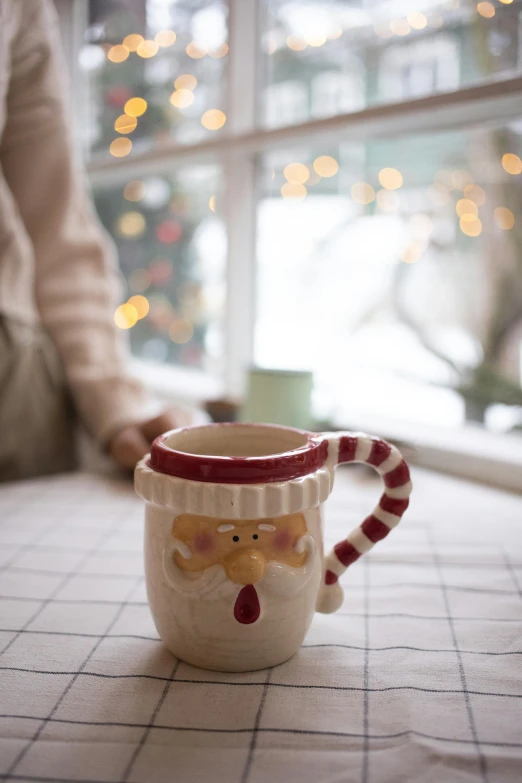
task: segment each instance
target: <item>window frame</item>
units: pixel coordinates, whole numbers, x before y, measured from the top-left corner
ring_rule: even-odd
[[[240,399],[244,389],[246,369],[253,364],[254,331],[256,316],[256,212],[259,189],[259,158],[266,151],[305,143],[322,144],[388,139],[407,135],[490,127],[522,118],[522,75],[491,79],[455,90],[389,104],[378,104],[356,111],[271,129],[260,125],[259,87],[264,63],[259,32],[263,27],[263,14],[266,7],[263,0],[229,0],[229,50],[226,67],[227,88],[224,108],[228,122],[218,137],[187,145],[171,142],[128,158],[88,159],[87,170],[91,184],[96,187],[110,187],[123,179],[172,171],[187,164],[210,162],[219,164],[223,173],[224,193],[222,214],[228,239],[227,262],[227,303],[225,317],[225,369],[222,383],[209,379],[208,387],[211,395],[218,392],[233,399]],[[78,27],[86,18],[87,0],[56,0],[61,23],[66,25],[66,52],[76,96],[85,95],[76,63],[81,40]],[[426,433],[416,440],[417,451],[426,443],[421,462],[429,467],[439,467],[445,455],[455,455],[454,432],[437,439]],[[500,459],[494,460],[497,467],[495,482],[513,489],[512,467],[522,463],[522,453],[511,447],[506,458],[507,470],[502,472]],[[484,476],[491,459],[478,464],[476,460],[468,460],[467,476]],[[475,436],[466,439],[478,460],[485,444],[483,439],[479,449]],[[162,367],[152,385],[160,389],[164,384],[166,369]],[[389,433],[400,440],[401,428],[389,421]],[[171,368],[172,386],[176,388],[176,368]],[[187,371],[183,370],[183,388],[186,388]],[[484,433],[486,440],[498,438],[490,433]]]

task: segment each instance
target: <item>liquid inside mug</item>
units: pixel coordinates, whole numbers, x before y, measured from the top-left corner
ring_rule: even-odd
[[[399,451],[385,441],[363,434],[346,432],[317,434],[281,426],[258,424],[212,424],[182,428],[162,435],[153,444],[151,454],[138,464],[135,474],[136,492],[146,501],[145,564],[148,600],[159,635],[174,655],[188,663],[202,668],[238,672],[270,667],[284,662],[300,648],[315,612],[335,612],[344,600],[339,578],[347,567],[396,527],[408,505],[411,488],[409,470]],[[332,490],[336,464],[361,461],[377,469],[386,488],[373,512],[326,556],[323,552],[323,504]]]

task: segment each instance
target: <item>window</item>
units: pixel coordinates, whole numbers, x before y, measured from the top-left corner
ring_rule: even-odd
[[[220,379],[225,394],[240,395],[249,364],[283,368],[312,368],[316,375],[316,413],[338,424],[389,418],[416,427],[436,426],[449,433],[472,421],[498,433],[522,427],[522,212],[522,2],[453,0],[394,3],[384,0],[265,0],[196,1],[122,0],[110,4],[90,0],[84,41],[77,51],[89,108],[82,128],[99,215],[118,246],[127,298],[115,316],[119,325],[128,328],[135,356]]]

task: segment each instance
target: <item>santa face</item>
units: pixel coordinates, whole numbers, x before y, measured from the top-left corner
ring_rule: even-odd
[[[207,601],[220,601],[219,609],[215,606],[215,611],[224,611],[241,624],[250,625],[258,620],[266,604],[273,598],[287,599],[298,594],[308,582],[312,573],[315,551],[314,540],[308,533],[304,514],[299,513],[273,519],[247,520],[225,520],[186,514],[177,517],[173,522],[170,552],[169,582],[185,598],[192,597]]]

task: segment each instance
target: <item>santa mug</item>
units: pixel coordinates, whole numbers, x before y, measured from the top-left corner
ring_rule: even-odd
[[[178,429],[160,436],[153,444],[151,454],[138,464],[135,474],[136,492],[146,501],[145,564],[148,601],[160,637],[173,654],[188,663],[207,669],[240,672],[278,665],[293,655],[300,647],[316,611],[328,613],[339,609],[344,596],[338,579],[347,568],[398,524],[408,505],[411,488],[409,470],[399,451],[385,441],[365,434],[344,432],[317,434],[281,426],[258,424],[212,424]],[[375,510],[325,557],[323,550],[323,503],[331,493],[336,464],[361,461],[377,469],[386,487]]]

